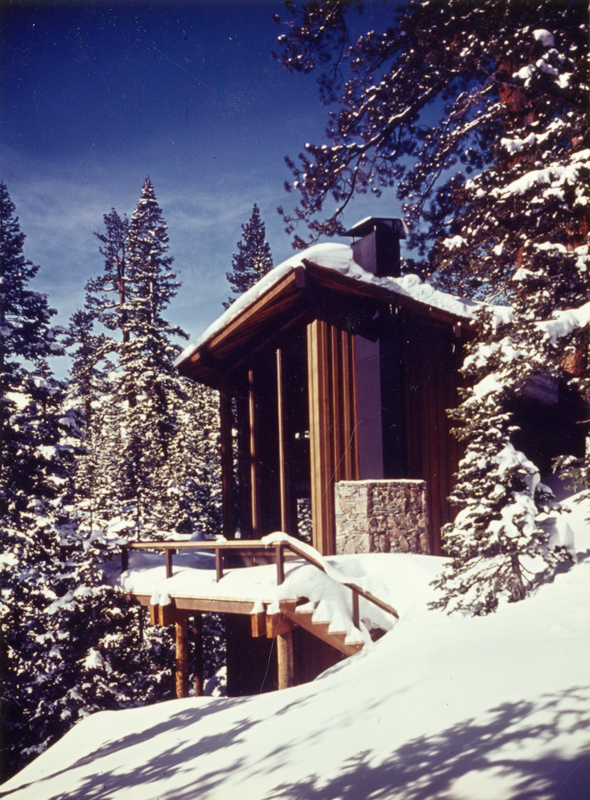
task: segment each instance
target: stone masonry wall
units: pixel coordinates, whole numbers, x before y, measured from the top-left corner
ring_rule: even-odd
[[[336,531],[336,554],[349,554],[375,552],[395,552],[430,553],[426,499],[426,483],[422,480],[366,480],[362,481],[339,481],[335,487]]]

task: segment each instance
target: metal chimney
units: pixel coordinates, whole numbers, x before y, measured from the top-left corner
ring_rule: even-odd
[[[343,235],[353,237],[352,248],[354,261],[364,269],[378,276],[400,277],[401,271],[400,240],[407,237],[407,229],[403,220],[398,218],[367,217],[356,224]]]

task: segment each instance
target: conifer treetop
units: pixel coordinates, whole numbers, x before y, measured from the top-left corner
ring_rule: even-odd
[[[235,295],[239,295],[248,290],[273,268],[273,261],[269,245],[266,240],[265,225],[261,218],[258,205],[254,203],[252,213],[248,223],[242,225],[243,237],[237,244],[238,252],[232,255],[232,265],[233,271],[226,273],[227,280],[232,286],[232,290]],[[227,309],[236,298],[232,297],[223,306]]]

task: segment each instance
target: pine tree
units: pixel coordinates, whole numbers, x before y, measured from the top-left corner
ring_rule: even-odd
[[[469,384],[462,406],[454,413],[465,451],[452,499],[462,508],[454,524],[446,528],[446,550],[455,558],[438,585],[445,593],[438,605],[484,614],[494,609],[502,596],[516,601],[561,567],[568,558],[549,531],[557,524],[559,509],[539,478],[539,469],[515,448],[511,408],[529,381],[542,378],[587,396],[589,385],[587,365],[589,284],[588,219],[590,157],[587,106],[588,21],[584,3],[553,0],[525,3],[514,0],[452,0],[410,3],[407,9],[392,9],[393,26],[382,34],[371,32],[349,45],[345,16],[355,3],[314,3],[291,12],[290,32],[281,38],[283,64],[293,71],[321,70],[319,79],[323,101],[336,104],[327,129],[328,145],[307,145],[298,165],[289,160],[301,201],[291,214],[283,212],[290,231],[307,221],[313,239],[339,231],[341,215],[355,194],[370,191],[377,196],[395,185],[412,230],[409,242],[419,256],[406,264],[448,290],[511,304],[501,311],[483,310],[463,369]],[[577,464],[579,478],[587,478],[588,468]],[[299,234],[295,245],[306,245]]]
[[[219,459],[215,418],[218,413],[218,398],[209,390],[195,386],[179,376],[173,362],[180,349],[172,340],[185,334],[166,320],[165,311],[178,287],[172,268],[166,225],[149,177],[143,187],[140,200],[130,222],[113,210],[104,217],[105,231],[97,234],[105,261],[102,275],[88,282],[86,308],[72,320],[71,343],[76,346],[72,376],[72,402],[85,408],[87,455],[78,462],[87,477],[78,484],[87,488],[92,474],[92,497],[85,488],[86,507],[94,509],[96,526],[120,525],[134,535],[171,532],[192,532],[199,526],[211,533],[219,529]]]
[[[465,276],[479,276],[461,290],[471,293],[486,282],[483,293],[494,294],[513,270],[517,237],[509,237],[523,221],[504,219],[504,250],[494,224],[487,220],[487,205],[495,200],[491,190],[508,162],[517,174],[519,161],[535,161],[535,153],[582,152],[587,145],[587,10],[584,3],[553,0],[525,3],[520,0],[442,0],[409,3],[407,8],[391,3],[391,26],[382,34],[373,31],[351,42],[346,19],[361,3],[337,0],[308,4],[300,9],[292,3],[285,21],[289,32],[279,37],[281,63],[292,72],[319,72],[320,98],[332,107],[326,132],[327,144],[308,144],[297,162],[287,159],[294,177],[287,190],[299,192],[301,200],[292,213],[282,212],[290,230],[307,222],[312,240],[341,231],[341,216],[355,195],[371,192],[376,198],[393,186],[406,205],[405,214],[412,233],[407,245],[429,256],[411,265],[427,273],[458,275],[459,286]],[[567,227],[579,225],[584,216],[579,207]],[[309,242],[297,233],[294,244],[303,248]]]
[[[265,225],[260,216],[259,208],[255,202],[249,222],[242,226],[243,235],[241,241],[237,243],[238,251],[232,255],[232,271],[226,274],[227,279],[232,286],[232,290],[235,295],[239,295],[246,291],[256,283],[273,268],[273,262],[269,245],[265,238]],[[235,301],[236,297],[231,297],[223,304],[226,309]]]
[[[39,270],[23,254],[24,238],[5,184],[0,183],[0,378],[0,534],[2,557],[0,561],[0,626],[1,714],[3,727],[2,770],[9,773],[19,766],[19,760],[36,741],[36,732],[32,723],[37,697],[35,690],[35,650],[44,631],[43,613],[61,581],[60,544],[71,523],[68,515],[67,496],[74,447],[70,438],[78,433],[75,416],[62,410],[63,386],[51,376],[45,357],[62,353],[58,329],[49,326],[54,311],[47,305],[47,297],[28,287]]]
[[[125,433],[124,453],[127,496],[135,505],[137,532],[146,526],[156,529],[176,523],[175,514],[171,516],[166,487],[167,461],[171,445],[178,432],[177,410],[186,399],[185,385],[174,367],[174,360],[181,348],[171,342],[172,336],[187,336],[178,326],[173,326],[164,318],[163,313],[179,287],[171,268],[173,259],[168,254],[168,238],[167,229],[149,177],[144,184],[138,206],[131,219],[128,236],[129,274],[126,299],[124,307],[128,322],[129,338],[121,350],[120,363],[126,400],[123,426]]]

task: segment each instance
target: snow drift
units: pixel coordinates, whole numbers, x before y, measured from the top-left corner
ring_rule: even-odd
[[[476,800],[581,800],[590,796],[590,677],[587,661],[590,632],[590,529],[583,521],[590,509],[571,502],[570,524],[576,535],[576,564],[522,603],[501,606],[496,614],[482,618],[451,616],[425,609],[433,591],[429,585],[441,566],[441,559],[425,556],[371,554],[362,558],[362,569],[387,579],[402,619],[379,643],[333,668],[312,683],[280,692],[245,698],[176,700],[145,708],[96,714],[79,723],[69,734],[3,787],[0,796],[18,800],[225,800],[373,798]]]

